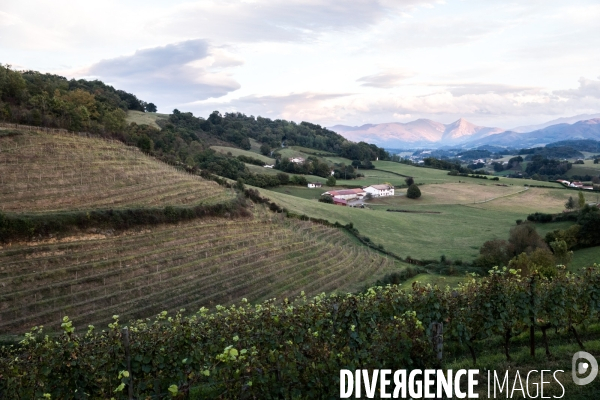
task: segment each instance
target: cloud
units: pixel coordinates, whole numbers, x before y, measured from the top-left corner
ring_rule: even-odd
[[[195,37],[207,37],[224,42],[284,42],[313,40],[320,34],[325,32],[358,29],[373,25],[395,13],[422,5],[439,3],[433,0],[354,0],[342,2],[335,0],[259,0],[253,1],[232,0],[228,1],[210,1],[189,3],[176,8],[176,10],[153,21],[146,26],[150,30],[172,35],[183,35]]]
[[[553,93],[559,96],[570,98],[582,98],[587,97],[596,98],[600,99],[600,80],[594,80],[581,77],[579,80],[579,88],[575,89],[562,90],[554,91]]]
[[[388,71],[386,72],[380,72],[376,74],[362,77],[357,80],[357,82],[361,82],[361,86],[373,87],[378,88],[391,88],[395,87],[400,86],[401,82],[408,78],[414,76],[415,74],[408,72],[396,72]]]
[[[207,99],[213,97],[220,97],[240,88],[240,84],[230,76],[229,69],[241,65],[243,62],[223,49],[210,47],[207,41],[198,39],[153,48],[138,50],[132,55],[119,57],[98,62],[84,71],[85,75],[97,77],[124,90],[130,91],[148,101],[153,101],[151,97],[156,96],[173,103],[183,103]]]
[[[245,114],[273,118],[282,118],[297,121],[316,121],[329,118],[331,103],[335,101],[353,95],[350,93],[331,93],[304,92],[300,93],[293,93],[282,95],[253,95],[245,96],[225,102],[213,101],[198,102],[190,106],[200,115],[207,115],[212,111],[217,109],[223,112],[241,112]]]
[[[454,96],[458,97],[471,94],[509,94],[530,93],[534,93],[540,90],[540,88],[529,86],[520,86],[501,84],[471,83],[460,83],[462,84],[450,85],[443,85],[447,86],[447,90]]]

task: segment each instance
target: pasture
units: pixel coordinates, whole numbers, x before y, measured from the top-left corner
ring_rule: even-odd
[[[539,188],[503,187],[488,185],[450,184],[421,185],[422,197],[413,201],[402,196],[372,200],[366,203],[370,209],[362,209],[338,206],[317,202],[315,192],[285,189],[269,190],[261,189],[262,194],[293,212],[344,224],[351,223],[364,235],[370,238],[373,242],[402,257],[410,256],[419,259],[438,259],[442,254],[453,260],[471,261],[478,256],[479,249],[485,241],[499,238],[505,240],[518,219],[525,220],[528,214],[536,211],[559,212],[564,208],[563,193],[568,195],[570,191]],[[567,227],[568,223],[536,224],[536,229],[543,235],[550,230]],[[407,210],[412,212],[387,212],[387,208]],[[538,203],[547,196],[554,200],[545,204]],[[321,193],[329,189],[321,187]]]
[[[600,265],[600,247],[592,247],[574,251],[572,260],[568,267],[568,269],[574,272],[577,272],[582,269],[596,264]]]
[[[37,212],[142,206],[148,207],[171,205],[213,204],[232,198],[234,194],[215,183],[178,170],[144,154],[136,148],[126,146],[119,142],[100,139],[58,134],[32,133],[28,132],[20,135],[0,138],[0,211],[15,212]]]
[[[593,160],[584,160],[584,164],[573,164],[571,169],[565,174],[569,177],[575,175],[583,175],[600,176],[600,164],[594,164]]]
[[[212,149],[220,153],[225,154],[231,153],[235,157],[242,155],[247,157],[251,157],[262,161],[266,164],[273,165],[275,164],[275,159],[254,152],[232,147],[220,146],[211,146],[211,150]]]
[[[500,181],[495,181],[459,176],[454,176],[448,175],[448,171],[422,167],[418,167],[387,161],[373,161],[376,169],[413,177],[417,183],[429,184],[432,183],[443,183],[463,181],[471,183],[482,183],[492,185],[497,183],[518,186],[523,186],[526,184],[533,184],[548,187],[560,187],[560,184],[553,182],[545,182],[526,179],[521,179],[500,177]],[[399,176],[398,178],[403,178]]]
[[[168,119],[169,115],[167,114],[154,113],[129,110],[127,113],[126,121],[128,124],[133,122],[139,125],[149,125],[154,127],[159,130],[160,128],[156,121],[160,119]]]
[[[99,234],[49,240],[0,248],[0,330],[9,333],[23,332],[33,325],[58,326],[64,314],[70,316],[77,326],[102,325],[110,321],[112,315],[118,314],[124,322],[131,318],[144,318],[165,310],[176,311],[183,307],[191,311],[220,304],[231,304],[245,298],[251,301],[261,301],[269,298],[295,296],[304,290],[307,295],[329,292],[351,290],[368,282],[372,283],[383,274],[400,268],[403,264],[380,255],[359,244],[341,230],[312,223],[286,219],[263,210],[258,210],[255,218],[242,220],[213,219],[124,232],[117,235]]]

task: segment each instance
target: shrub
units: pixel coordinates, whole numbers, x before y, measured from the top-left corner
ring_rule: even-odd
[[[420,197],[421,196],[421,192],[417,185],[413,183],[412,186],[411,184],[407,190],[406,198],[407,197],[408,198],[415,199]]]
[[[333,204],[334,202],[333,197],[329,195],[323,195],[317,200],[320,202],[326,203],[329,204]]]

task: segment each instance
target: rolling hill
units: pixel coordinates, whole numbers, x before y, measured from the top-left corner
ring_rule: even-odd
[[[398,270],[401,264],[361,245],[343,230],[305,221],[292,220],[271,212],[263,206],[247,201],[245,217],[196,217],[177,223],[139,225],[134,228],[110,229],[99,227],[62,231],[55,235],[0,243],[0,331],[7,333],[22,332],[35,324],[58,328],[64,315],[69,315],[79,327],[85,324],[105,325],[117,313],[123,320],[149,317],[163,310],[174,311],[185,307],[192,311],[201,307],[238,302],[243,298],[253,301],[297,295],[302,291],[308,294],[356,289],[392,270]],[[191,207],[200,204],[221,204],[236,197],[233,191],[201,177],[180,171],[119,142],[98,138],[0,128],[0,200],[3,210],[0,215],[27,217],[34,214],[37,219],[78,211],[81,215],[103,209],[118,209],[135,214],[137,208],[163,211],[169,206]]]
[[[0,198],[1,210],[5,212],[40,212],[106,208],[120,208],[137,206],[154,207],[169,205],[213,204],[232,198],[233,194],[214,182],[183,172],[146,155],[137,149],[115,141],[62,134],[53,134],[5,129],[0,131]]]

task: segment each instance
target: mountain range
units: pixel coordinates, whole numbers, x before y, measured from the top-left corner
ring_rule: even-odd
[[[363,141],[387,148],[437,148],[447,146],[466,148],[471,148],[486,145],[493,145],[505,147],[525,147],[540,146],[560,140],[583,139],[589,139],[600,140],[600,114],[593,114],[559,119],[543,124],[524,127],[519,127],[509,130],[493,127],[477,126],[462,118],[450,124],[444,124],[428,119],[420,119],[405,123],[393,122],[395,123],[368,124],[357,127],[338,125],[328,128],[353,141]]]

